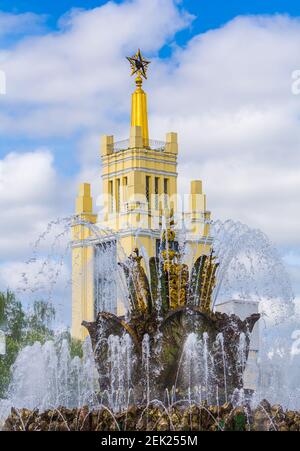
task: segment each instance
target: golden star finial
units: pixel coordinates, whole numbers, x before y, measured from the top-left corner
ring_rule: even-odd
[[[140,49],[138,49],[137,53],[131,57],[126,57],[129,62],[130,62],[131,68],[131,75],[137,74],[143,76],[146,80],[147,78],[147,74],[148,66],[151,62],[146,60],[142,57]]]

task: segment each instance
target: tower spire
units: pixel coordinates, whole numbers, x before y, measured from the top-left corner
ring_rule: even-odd
[[[143,78],[147,79],[147,71],[150,61],[145,60],[141,54],[140,48],[134,56],[127,58],[130,63],[131,67],[131,75],[138,74],[135,80],[136,86],[136,90],[132,95],[131,118],[131,126],[137,126],[141,127],[144,147],[149,147],[148,117],[147,106],[147,95],[142,88]]]

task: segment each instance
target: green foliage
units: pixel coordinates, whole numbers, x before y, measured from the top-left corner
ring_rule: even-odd
[[[80,358],[84,357],[83,356],[83,352],[82,343],[80,340],[78,340],[70,338],[70,352],[71,358],[73,358],[77,356]]]
[[[71,335],[69,331],[65,331],[56,336],[55,339],[55,343],[58,348],[61,346],[63,340],[67,340],[69,347],[70,351],[70,355],[72,359],[77,356],[77,357],[81,358],[83,357],[83,353],[82,342],[71,337]]]
[[[26,325],[23,342],[27,345],[31,345],[37,341],[43,343],[53,337],[53,333],[50,328],[51,323],[55,317],[55,309],[50,305],[42,301],[36,301],[33,306],[33,312],[27,316],[26,321]]]
[[[22,308],[22,304],[16,300],[15,296],[12,292],[8,291],[5,293],[0,293],[0,327],[4,330],[6,334],[12,338],[17,341],[22,341],[22,332],[25,325],[25,314]]]
[[[9,384],[11,375],[11,366],[14,362],[16,358],[19,351],[20,347],[19,343],[10,336],[6,336],[6,356],[0,356],[0,399],[4,396],[6,390]]]
[[[54,308],[43,301],[35,301],[32,312],[28,314],[25,313],[20,302],[16,298],[13,292],[8,291],[5,293],[0,293],[0,328],[5,332],[6,338],[6,356],[0,356],[0,398],[4,396],[10,380],[11,372],[11,368],[21,348],[27,345],[31,345],[36,341],[44,342],[53,337],[53,333],[50,328],[50,325],[55,316],[55,312]]]
[[[244,431],[246,426],[246,417],[244,414],[238,413],[234,418],[234,430],[237,431]]]
[[[5,317],[5,298],[2,292],[0,295],[0,328],[3,325]]]

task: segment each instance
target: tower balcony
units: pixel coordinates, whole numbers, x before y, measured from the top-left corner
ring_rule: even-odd
[[[114,142],[107,144],[107,147],[109,151],[108,153],[115,153],[132,149],[132,147],[130,143],[130,139],[126,139],[120,141]],[[149,145],[145,147],[146,146],[142,146],[140,147],[145,148],[151,150],[161,152],[165,152],[167,143],[165,141],[155,140],[149,140],[148,143]]]

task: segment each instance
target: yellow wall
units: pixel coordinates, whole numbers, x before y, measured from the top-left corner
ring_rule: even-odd
[[[102,225],[116,231],[132,229],[132,239],[123,240],[126,251],[129,255],[135,242],[136,229],[158,230],[159,226],[159,219],[165,209],[173,208],[175,214],[178,207],[175,200],[177,193],[177,134],[168,132],[164,151],[144,147],[141,126],[132,126],[128,148],[117,152],[113,152],[114,146],[113,136],[103,136],[101,150],[103,170],[102,171],[104,202],[104,207]],[[152,243],[148,242],[151,238],[143,238],[146,247],[152,256]],[[163,192],[167,186],[167,197]],[[156,196],[156,183],[158,188]]]
[[[80,185],[79,194],[76,200],[76,217],[72,229],[72,328],[71,333],[74,338],[82,340],[87,336],[87,330],[81,326],[82,320],[93,321],[94,317],[94,293],[93,260],[93,246],[88,245],[88,240],[93,234],[87,226],[80,224],[80,221],[95,224],[97,219],[96,215],[92,214],[92,199],[90,193],[90,185],[84,183]]]
[[[132,107],[130,137],[126,148],[119,151],[112,136],[103,136],[101,145],[103,196],[103,210],[101,218],[94,215],[89,184],[81,184],[76,202],[76,216],[72,230],[72,336],[81,340],[86,337],[87,331],[80,325],[83,320],[94,321],[94,253],[92,239],[97,238],[92,230],[84,224],[80,224],[81,220],[107,228],[113,232],[118,232],[119,244],[128,256],[135,247],[144,249],[149,257],[154,256],[156,251],[156,241],[160,236],[162,217],[168,215],[171,209],[176,216],[177,208],[177,160],[178,152],[177,133],[167,133],[163,150],[151,142],[148,135],[147,97],[136,79],[137,88],[132,97]],[[188,210],[183,217],[188,225],[187,240],[190,250],[190,266],[201,254],[210,252],[209,227],[204,221],[209,219],[210,213],[206,211],[206,197],[202,190],[202,182],[197,180],[191,182]],[[124,314],[124,306],[118,303],[118,314]],[[167,186],[167,195],[164,194]]]

